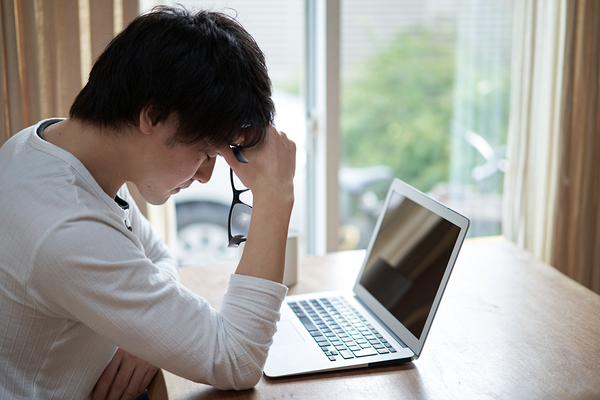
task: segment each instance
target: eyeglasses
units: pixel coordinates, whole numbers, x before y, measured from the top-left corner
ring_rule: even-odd
[[[238,247],[241,243],[246,241],[251,218],[252,207],[240,200],[240,195],[250,190],[247,188],[241,189],[237,189],[235,184],[233,170],[230,168],[230,177],[233,194],[233,199],[229,214],[228,225],[228,232],[229,242],[228,247]]]

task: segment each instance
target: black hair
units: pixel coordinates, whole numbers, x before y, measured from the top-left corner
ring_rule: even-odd
[[[178,127],[175,142],[187,144],[205,143],[218,146],[233,142],[242,133],[245,147],[262,142],[267,126],[273,123],[275,111],[271,95],[271,82],[268,75],[264,55],[253,38],[234,18],[222,13],[203,11],[192,13],[183,8],[158,6],[150,12],[134,19],[127,28],[114,38],[95,62],[86,85],[72,104],[69,114],[71,118],[118,131],[125,126],[138,126],[141,110],[149,104],[155,123],[163,121],[173,112],[178,118]]]

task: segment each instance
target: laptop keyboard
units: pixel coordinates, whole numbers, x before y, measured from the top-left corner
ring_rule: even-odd
[[[398,352],[354,307],[346,302],[343,297],[331,297],[293,302],[288,302],[288,304],[323,351],[324,355],[328,357],[331,362],[340,359],[349,359]]]

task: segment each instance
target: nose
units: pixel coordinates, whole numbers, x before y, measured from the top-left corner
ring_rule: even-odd
[[[201,183],[207,183],[210,179],[212,175],[214,168],[216,160],[216,153],[214,153],[214,156],[209,154],[209,156],[200,166],[193,178],[194,179]]]

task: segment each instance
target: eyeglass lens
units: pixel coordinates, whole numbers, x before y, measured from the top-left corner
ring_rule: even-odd
[[[229,219],[229,247],[236,247],[240,244],[245,241],[248,233],[251,217],[252,207],[247,204],[252,204],[252,196],[251,191],[246,188],[231,169],[230,173],[232,188],[234,192],[234,197],[231,208]]]
[[[242,203],[238,203],[233,206],[231,217],[231,235],[236,236],[240,235],[241,236],[246,237],[248,232],[251,218],[251,213],[252,209],[247,205]]]

